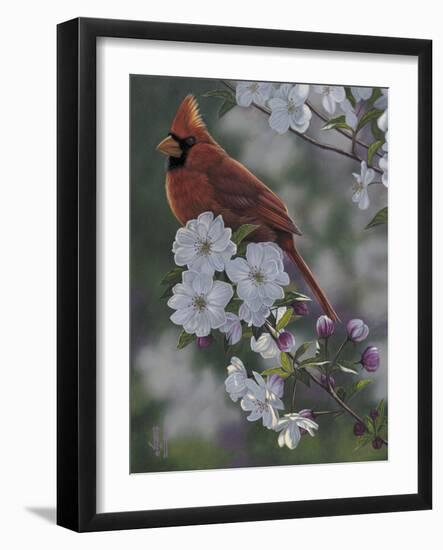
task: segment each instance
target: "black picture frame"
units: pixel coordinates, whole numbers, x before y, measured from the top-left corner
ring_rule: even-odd
[[[432,42],[428,40],[273,30],[117,20],[79,18],[58,24],[57,35],[58,58],[57,99],[58,260],[57,389],[57,524],[78,532],[293,518],[431,509],[432,502],[432,216]],[[416,494],[236,505],[112,513],[96,513],[96,506],[96,179],[96,41],[97,37],[108,37],[288,48],[416,56],[418,60],[419,83],[418,160],[418,489]]]

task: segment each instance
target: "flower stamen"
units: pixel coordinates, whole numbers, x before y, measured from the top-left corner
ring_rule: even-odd
[[[205,296],[201,295],[198,295],[193,298],[193,307],[199,311],[203,311],[206,307],[206,301]]]

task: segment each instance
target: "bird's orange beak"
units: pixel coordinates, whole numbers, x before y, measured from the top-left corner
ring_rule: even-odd
[[[164,139],[157,145],[156,150],[168,156],[179,158],[182,154],[182,150],[178,142],[171,136],[168,136]]]

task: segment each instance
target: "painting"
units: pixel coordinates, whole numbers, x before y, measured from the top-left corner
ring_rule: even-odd
[[[388,459],[388,243],[387,239],[388,191],[388,89],[340,84],[304,83],[237,81],[132,74],[130,80],[130,473],[375,461]]]

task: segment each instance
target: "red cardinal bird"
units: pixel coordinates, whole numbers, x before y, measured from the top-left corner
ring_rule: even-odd
[[[339,321],[338,316],[306,263],[294,245],[294,235],[301,235],[300,230],[289,216],[287,208],[281,199],[243,165],[229,156],[226,152],[210,135],[199,113],[198,105],[193,95],[188,95],[180,105],[173,121],[169,135],[157,146],[157,150],[168,156],[168,165],[166,179],[166,192],[169,205],[176,218],[183,225],[203,212],[212,211],[215,216],[221,214],[226,226],[234,230],[245,224],[254,224],[260,227],[248,236],[248,240],[259,242],[276,242],[295,263],[327,316],[335,321]]]

